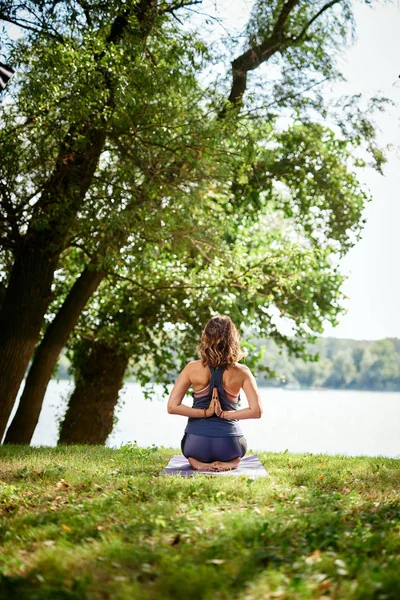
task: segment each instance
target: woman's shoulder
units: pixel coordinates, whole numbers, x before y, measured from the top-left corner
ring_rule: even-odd
[[[190,361],[186,364],[185,369],[186,370],[190,372],[193,371],[197,371],[206,369],[201,360],[200,359],[198,360],[194,360]]]
[[[241,380],[242,384],[247,380],[252,377],[252,373],[250,369],[247,366],[240,363],[233,363],[228,369],[233,377],[236,379]]]
[[[230,365],[230,368],[234,369],[244,374],[248,374],[251,373],[250,369],[245,365],[237,362]]]

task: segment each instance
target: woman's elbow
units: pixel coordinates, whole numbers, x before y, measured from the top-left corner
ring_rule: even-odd
[[[172,405],[168,404],[167,407],[167,412],[170,414],[174,414],[174,407]]]
[[[260,406],[258,406],[255,411],[255,418],[259,419],[260,418],[262,417],[263,411],[262,407]]]

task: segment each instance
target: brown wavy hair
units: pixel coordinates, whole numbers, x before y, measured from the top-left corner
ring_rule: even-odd
[[[202,363],[211,367],[225,367],[233,364],[248,354],[240,347],[240,334],[229,316],[219,315],[210,319],[203,330],[200,343],[198,350]]]

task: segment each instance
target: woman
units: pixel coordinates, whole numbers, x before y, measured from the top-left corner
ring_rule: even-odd
[[[189,417],[181,445],[182,452],[194,469],[199,470],[222,471],[236,468],[247,450],[247,443],[237,422],[242,419],[260,418],[262,414],[262,403],[254,376],[247,367],[236,362],[245,355],[239,344],[239,333],[229,316],[217,316],[210,319],[203,331],[199,348],[200,360],[192,361],[188,363],[178,377],[169,397],[168,412]],[[241,388],[245,393],[250,407],[238,410],[239,394]],[[193,389],[193,406],[189,407],[181,403],[191,385]]]

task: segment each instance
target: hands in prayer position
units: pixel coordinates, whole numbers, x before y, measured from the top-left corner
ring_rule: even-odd
[[[213,388],[212,396],[209,407],[205,410],[205,414],[207,418],[213,416],[214,414],[219,417],[223,417],[222,413],[224,412],[222,409],[220,402],[217,388]]]

